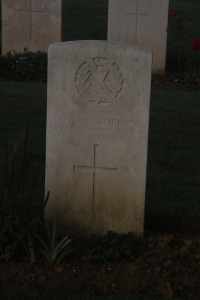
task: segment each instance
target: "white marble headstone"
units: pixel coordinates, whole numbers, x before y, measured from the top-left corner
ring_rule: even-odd
[[[48,93],[47,116],[46,159],[46,192],[50,191],[50,196],[45,213],[46,217],[50,219],[55,217],[66,233],[78,236],[90,236],[94,234],[103,234],[109,231],[125,233],[134,232],[139,235],[143,235],[146,171],[148,129],[152,55],[150,51],[135,46],[98,41],[79,41],[75,42],[68,42],[51,45],[48,52]]]
[[[23,52],[24,48],[26,48],[31,51],[39,51],[37,50],[47,51],[49,45],[61,41],[61,0],[2,0],[2,53],[5,54],[9,51]]]
[[[143,46],[153,50],[153,72],[158,73],[162,73],[165,71],[166,51],[167,35],[168,13],[169,0],[109,0],[108,27],[108,41],[112,41],[125,42]]]

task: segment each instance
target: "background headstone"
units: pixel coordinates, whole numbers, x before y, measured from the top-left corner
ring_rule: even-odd
[[[17,1],[9,0],[2,0],[2,54],[5,54],[9,51],[23,52],[24,48],[26,48],[31,51],[39,51],[37,50],[47,51],[48,47],[51,43],[60,42],[61,40],[61,0],[15,0]]]
[[[165,71],[166,52],[168,16],[168,10],[169,0],[109,0],[108,25],[108,41],[112,41],[125,42],[144,46],[153,50],[153,72],[162,73]]]
[[[78,41],[51,45],[48,54],[48,92],[47,115],[46,166],[46,192],[50,190],[50,196],[45,213],[47,218],[55,218],[69,235],[89,236],[95,233],[102,234],[108,231],[123,232],[135,232],[139,235],[143,234],[147,148],[152,53],[136,46],[96,41]]]

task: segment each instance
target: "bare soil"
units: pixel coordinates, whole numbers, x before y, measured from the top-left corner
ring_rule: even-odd
[[[103,263],[89,263],[84,260],[84,247],[80,246],[79,253],[76,258],[60,264],[55,264],[41,263],[31,264],[27,259],[14,262],[0,262],[0,289],[4,288],[26,290],[37,290],[41,292],[54,291],[73,293],[107,295],[118,293],[126,294],[131,292],[155,295],[161,295],[167,297],[174,295],[181,296],[200,295],[200,234],[195,236],[178,234],[174,235],[156,234],[148,233],[145,238],[146,248],[136,260],[132,261],[126,261]]]

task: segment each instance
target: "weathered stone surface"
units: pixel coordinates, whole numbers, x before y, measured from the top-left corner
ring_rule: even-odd
[[[15,1],[11,0],[2,0],[2,53],[5,54],[9,51],[23,52],[24,48],[32,51],[36,51],[40,50],[47,51],[49,45],[53,43],[61,41],[61,0],[19,0]]]
[[[47,132],[46,153],[46,192],[51,191],[45,214],[47,218],[55,218],[65,229],[68,234],[83,236],[89,236],[95,233],[102,234],[108,231],[123,232],[135,232],[139,235],[143,234],[147,148],[152,56],[151,52],[135,46],[97,41],[80,41],[76,42],[68,42],[51,45],[49,49],[48,74]]]
[[[109,0],[108,29],[108,41],[117,41],[140,45],[141,45],[153,50],[153,72],[159,72],[163,73],[165,71],[166,49],[167,36],[168,12],[168,8],[169,0]]]

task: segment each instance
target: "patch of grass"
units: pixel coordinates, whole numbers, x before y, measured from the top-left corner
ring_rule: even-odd
[[[4,155],[4,147],[7,142],[11,151],[18,145],[23,135],[25,126],[29,126],[29,131],[31,138],[31,149],[33,153],[30,166],[30,172],[28,177],[27,186],[30,188],[25,190],[25,197],[27,205],[39,198],[44,199],[44,176],[45,142],[46,114],[46,84],[6,82],[0,82],[0,92],[1,96],[0,107],[0,117],[1,121],[0,128],[0,161],[2,162]]]
[[[22,239],[26,239],[27,233],[32,233],[40,224],[41,218],[43,214],[44,192],[44,169],[45,145],[46,85],[42,84],[5,82],[0,82],[1,99],[0,104],[0,117],[1,121],[0,130],[0,196],[1,207],[0,205],[1,232],[0,259],[8,260],[14,257],[17,253],[21,252]]]
[[[200,111],[199,92],[192,92],[188,93],[177,91],[153,91],[151,99],[150,125],[149,138],[148,165],[147,184],[146,211],[147,229],[153,225],[157,227],[164,226],[174,228],[174,224],[178,225],[179,229],[185,221],[195,224],[200,219],[200,181],[199,177],[200,163],[199,148],[200,150],[200,141],[199,134],[200,122],[199,115]]]

